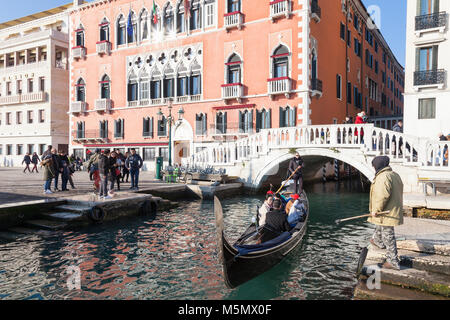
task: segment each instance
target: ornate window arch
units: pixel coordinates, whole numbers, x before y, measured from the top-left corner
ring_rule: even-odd
[[[190,30],[196,30],[202,28],[202,13],[203,15],[201,1],[199,0],[193,0],[191,4],[190,9],[189,26]]]
[[[184,2],[183,0],[179,0],[176,6],[176,24],[177,26],[176,31],[177,33],[181,33],[186,31],[186,24],[185,13]]]
[[[82,24],[80,23],[78,27],[75,31],[75,43],[76,47],[84,47],[85,45],[85,30]]]
[[[280,128],[283,127],[294,127],[296,126],[296,122],[297,112],[296,107],[290,107],[289,105],[285,107],[280,107]]]
[[[205,113],[199,113],[201,114],[196,114],[196,135],[199,136],[206,135],[207,133],[207,114]]]
[[[76,84],[76,101],[79,102],[85,102],[86,100],[86,84],[83,78],[79,78]]]
[[[282,44],[280,44],[274,51],[272,57],[271,55],[272,63],[272,68],[273,78],[278,78],[289,77],[290,56],[290,52],[288,47]]]
[[[164,20],[163,18],[164,27],[163,25],[164,33],[165,34],[172,34],[174,31],[175,20],[174,19],[174,10],[170,2],[167,2],[167,3],[164,8],[163,12]]]
[[[130,43],[137,42],[138,36],[138,20],[134,11],[131,11],[129,14],[127,22],[127,28],[126,32],[127,36],[127,43]],[[132,28],[128,29],[128,26],[131,19],[131,27]],[[131,14],[131,18],[130,20],[130,16]]]
[[[110,99],[111,97],[110,78],[106,73],[101,79],[99,83],[100,85],[100,98],[103,99]]]
[[[144,41],[149,39],[149,16],[148,11],[144,8],[143,8],[139,16],[139,21],[140,33],[139,35],[140,41]]]
[[[127,39],[126,22],[125,16],[122,14],[121,13],[117,19],[116,25],[117,35],[117,46],[126,44]]]
[[[127,96],[127,101],[136,101],[139,99],[138,94],[139,87],[138,80],[138,79],[135,73],[132,71],[128,76]]]
[[[226,82],[227,84],[238,83],[242,83],[242,60],[238,54],[234,53],[229,57],[229,58],[225,64],[226,68]]]
[[[145,101],[150,99],[150,76],[145,68],[143,69],[142,69],[139,75],[139,99]]]
[[[110,41],[110,24],[109,20],[105,17],[104,17],[99,25],[99,40],[100,42],[105,41]]]
[[[183,62],[181,62],[178,66],[176,74],[177,74],[177,96],[179,97],[183,96],[187,96],[189,91],[188,88],[188,70],[186,66],[185,66]]]

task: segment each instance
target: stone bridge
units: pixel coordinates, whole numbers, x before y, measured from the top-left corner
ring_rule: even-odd
[[[258,189],[270,176],[279,175],[285,179],[287,165],[295,151],[299,152],[305,160],[305,170],[312,165],[319,171],[324,162],[334,159],[344,162],[360,171],[367,178],[372,181],[375,173],[371,163],[373,158],[379,155],[386,155],[390,157],[393,169],[400,174],[405,186],[405,192],[419,192],[423,190],[419,182],[419,178],[450,180],[450,167],[443,157],[444,151],[450,143],[446,142],[433,141],[427,138],[416,137],[376,127],[372,124],[356,125],[314,125],[272,129],[264,129],[257,133],[232,142],[217,142],[210,144],[208,148],[193,155],[188,162],[189,166],[222,168],[226,170],[228,175],[241,177],[247,187]]]

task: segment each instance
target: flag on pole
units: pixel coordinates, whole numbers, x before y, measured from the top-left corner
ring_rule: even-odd
[[[185,17],[188,18],[190,17],[190,1],[188,0],[184,0]]]
[[[133,38],[133,33],[134,29],[133,31],[132,18],[132,12],[130,7],[129,16],[128,14],[127,30],[128,36],[129,38]]]
[[[153,1],[153,7],[152,11],[153,19],[153,23],[156,24],[158,23],[157,8],[154,0]]]

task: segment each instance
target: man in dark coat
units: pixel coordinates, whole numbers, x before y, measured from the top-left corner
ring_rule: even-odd
[[[38,172],[39,174],[38,170],[37,165],[40,161],[40,159],[36,152],[34,152],[31,160],[31,163],[33,163],[33,167],[31,172],[33,173],[34,171],[35,169],[37,174]]]
[[[133,148],[129,151],[131,151],[131,155],[127,158],[125,164],[127,168],[130,172],[131,178],[131,190],[138,190],[139,174],[140,169],[143,165],[143,161],[141,157],[137,154],[135,149]]]
[[[99,197],[102,198],[107,199],[111,198],[108,194],[108,183],[110,175],[110,162],[109,157],[110,151],[105,149],[104,153],[99,155],[98,160],[98,167],[100,178],[100,188]]]
[[[266,229],[262,232],[261,241],[262,243],[270,240],[285,232],[290,230],[290,226],[287,220],[287,216],[282,207],[282,203],[280,199],[274,199],[272,205],[274,210],[269,211],[266,215],[265,226],[270,229],[270,231]]]
[[[29,167],[30,163],[31,163],[31,159],[29,153],[26,153],[22,162],[22,164],[25,163],[26,165],[25,169],[23,171],[24,174],[27,169],[31,174],[31,171]]]
[[[292,159],[289,164],[288,173],[288,177],[292,175],[295,171],[295,174],[291,177],[294,181],[295,185],[295,194],[301,194],[303,191],[303,185],[302,168],[304,167],[304,163],[299,153],[296,153],[295,158]]]
[[[59,157],[55,148],[52,148],[51,153],[51,157],[52,161],[51,161],[53,168],[55,182],[54,189],[56,191],[58,191],[58,184],[60,172],[60,161]]]

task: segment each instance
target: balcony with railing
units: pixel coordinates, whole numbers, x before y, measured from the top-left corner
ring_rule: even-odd
[[[100,41],[96,43],[96,48],[97,54],[101,55],[105,54],[109,55],[111,51],[111,42],[107,41]]]
[[[270,2],[270,17],[274,22],[274,19],[284,16],[288,19],[291,13],[291,5],[290,0],[275,0]]]
[[[314,19],[318,22],[320,22],[321,18],[321,9],[319,5],[318,6],[318,2],[313,0],[311,3],[311,15],[312,19]]]
[[[447,24],[447,12],[439,12],[435,13],[426,15],[416,16],[415,21],[415,30],[418,35],[423,32],[427,32],[435,30],[438,30],[443,33]]]
[[[240,83],[231,83],[229,84],[225,84],[221,86],[222,92],[222,99],[226,101],[229,99],[237,99],[240,103],[243,96],[243,85]]]
[[[272,97],[279,94],[284,94],[288,98],[291,91],[292,84],[292,80],[288,77],[279,77],[281,78],[276,78],[268,79],[268,94]]]
[[[46,100],[46,93],[42,91],[37,92],[22,94],[21,98],[21,102],[24,103],[43,102]]]
[[[74,59],[84,59],[86,56],[86,48],[83,46],[72,47],[72,55]]]
[[[21,95],[11,95],[7,96],[1,96],[0,99],[0,105],[7,105],[20,104],[21,102]]]
[[[312,96],[319,95],[317,96],[322,96],[323,92],[323,84],[321,80],[317,79],[313,79],[312,78],[311,83]]]
[[[112,105],[112,100],[110,99],[97,99],[95,102],[95,111],[100,112],[107,112],[111,111]]]
[[[443,89],[445,85],[446,79],[446,71],[443,69],[438,69],[436,70],[416,71],[414,74],[414,86],[416,90],[422,87],[438,87],[439,89]]]
[[[87,108],[87,106],[86,102],[80,101],[73,101],[75,102],[71,102],[70,107],[70,112],[73,113],[82,113],[86,112]]]
[[[229,13],[228,13],[224,15],[224,23],[225,29],[229,29],[236,28],[241,29],[243,22],[243,15],[241,12],[237,11]]]

